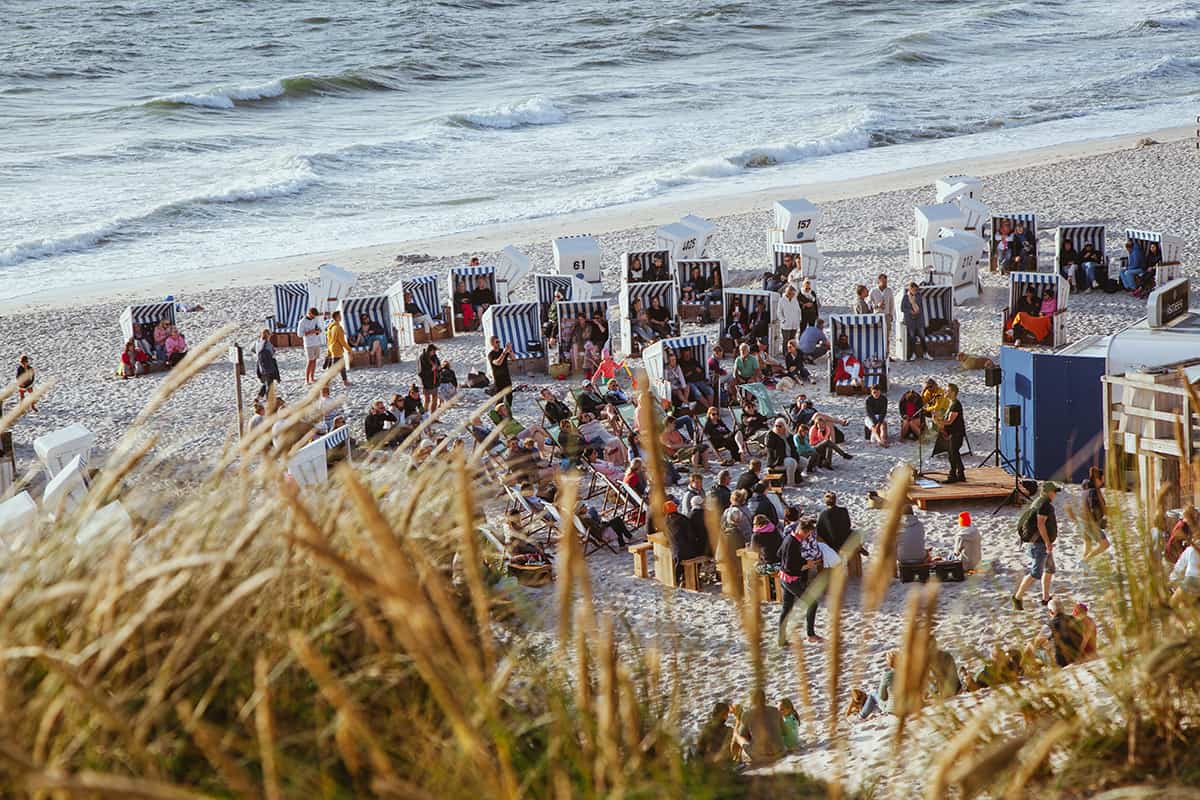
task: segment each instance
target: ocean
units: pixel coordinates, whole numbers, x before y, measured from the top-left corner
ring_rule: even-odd
[[[417,2],[234,0],[222,3],[6,1],[0,39],[0,293],[10,297],[86,282],[133,278],[307,252],[429,237],[484,225],[670,197],[705,195],[880,173],[923,163],[1193,123],[1200,102],[1200,2],[933,0],[837,0],[730,2],[667,0],[452,0]]]

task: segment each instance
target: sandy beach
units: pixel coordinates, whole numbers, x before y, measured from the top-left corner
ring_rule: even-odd
[[[1200,158],[1191,128],[1149,133],[1159,144],[1136,148],[1140,135],[1098,140],[980,160],[965,160],[839,183],[806,185],[705,200],[624,207],[423,241],[376,246],[191,272],[183,264],[170,279],[81,286],[68,296],[60,292],[0,301],[0,363],[10,376],[20,355],[30,354],[41,382],[57,382],[37,414],[25,415],[14,428],[19,473],[36,471],[33,438],[76,421],[96,432],[100,457],[118,441],[165,377],[161,374],[120,381],[114,374],[122,342],[117,320],[123,305],[173,296],[206,310],[179,314],[178,323],[193,344],[230,322],[238,326],[233,338],[248,349],[272,309],[269,286],[275,280],[315,278],[317,265],[330,261],[359,274],[361,294],[382,290],[404,275],[440,273],[472,254],[486,259],[507,243],[528,253],[536,271],[550,271],[550,237],[567,233],[595,233],[604,253],[606,294],[615,298],[620,252],[650,246],[656,226],[693,211],[718,224],[712,250],[725,261],[728,285],[755,285],[769,258],[765,243],[771,201],[802,195],[820,204],[825,215],[818,239],[826,264],[814,283],[826,313],[848,307],[853,286],[886,271],[895,287],[919,277],[908,270],[906,238],[913,228],[913,204],[933,202],[933,180],[963,171],[983,178],[982,200],[994,211],[1038,213],[1041,253],[1053,252],[1052,228],[1059,223],[1092,222],[1108,225],[1108,251],[1117,252],[1125,226],[1176,233],[1185,238],[1185,273],[1195,276],[1194,257],[1200,250]],[[628,554],[597,554],[588,559],[599,606],[624,617],[643,642],[678,654],[686,665],[686,697],[696,720],[715,701],[744,699],[752,681],[735,607],[719,594],[664,590],[658,583],[632,578]],[[935,553],[950,553],[957,511],[969,510],[983,536],[986,569],[966,583],[946,586],[940,600],[938,639],[962,664],[973,665],[996,641],[1018,646],[1035,634],[1043,616],[1035,601],[1016,613],[1006,604],[1025,564],[1013,530],[1015,507],[992,516],[989,503],[919,512]],[[177,470],[201,469],[215,459],[235,427],[231,368],[223,363],[208,367],[144,426],[159,437],[155,452],[169,490]],[[917,461],[916,445],[904,443],[885,450],[863,442],[857,428],[863,398],[833,396],[821,380],[803,388],[821,410],[851,419],[846,438],[855,457],[784,493],[785,500],[815,515],[826,490],[836,492],[870,545],[878,514],[866,506],[867,491],[881,488],[896,463]],[[960,372],[955,361],[893,363],[888,396],[893,401],[929,376],[960,383],[974,465],[992,446],[993,400],[980,372]],[[871,667],[854,686],[874,685],[883,652],[895,646],[909,586],[894,584],[880,613],[867,624],[860,613],[857,581],[852,581],[842,622],[851,659],[864,652]],[[963,352],[996,357],[1001,337],[1000,309],[1006,301],[1006,279],[984,272],[984,296],[957,309]],[[1144,303],[1128,295],[1094,293],[1073,298],[1065,321],[1069,340],[1111,332],[1145,315]],[[416,380],[415,351],[403,353],[401,363],[354,371],[345,399],[356,435],[370,400],[404,390]],[[1101,587],[1079,557],[1084,542],[1070,524],[1064,522],[1055,594],[1078,599],[1095,598]],[[854,774],[869,776],[892,724],[887,717],[849,725]],[[800,697],[793,657],[769,643],[768,698]],[[470,333],[438,344],[461,378],[483,363],[482,336]],[[299,349],[280,350],[284,396],[297,398],[303,391],[303,361]],[[816,717],[826,711],[824,648],[810,647],[808,658]],[[787,761],[819,776],[833,768],[825,754],[808,752]],[[447,434],[485,394],[471,389],[441,427]],[[514,411],[516,418],[536,422],[534,392],[519,392]],[[555,616],[552,588],[533,592],[551,621]],[[778,605],[763,605],[764,628],[772,641]],[[1075,486],[1059,495],[1060,516],[1080,498]],[[399,265],[398,255],[430,254],[428,262]],[[516,288],[515,298],[531,297],[531,280]],[[816,625],[822,633],[828,617],[822,608]],[[794,398],[776,391],[777,408]]]

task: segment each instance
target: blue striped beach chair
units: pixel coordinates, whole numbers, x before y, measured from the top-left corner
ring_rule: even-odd
[[[651,389],[660,399],[671,399],[670,385],[664,377],[669,352],[674,352],[677,357],[682,350],[690,350],[699,364],[705,365],[710,355],[710,343],[707,335],[690,335],[661,340],[647,347],[643,352],[643,363]]]
[[[1018,301],[1028,286],[1034,287],[1036,297],[1040,298],[1047,288],[1055,289],[1058,308],[1058,312],[1053,318],[1050,341],[1043,344],[1052,348],[1063,347],[1067,342],[1065,323],[1065,313],[1068,309],[1070,289],[1068,281],[1057,273],[1013,272],[1009,274],[1010,280],[1008,296],[1008,304],[1003,311],[1001,330],[1001,344],[1011,343],[1006,335]]]
[[[276,347],[300,346],[302,343],[297,331],[298,324],[311,306],[310,299],[310,287],[308,283],[300,282],[287,282],[273,285],[274,313],[265,319],[265,326],[272,334],[272,344]]]
[[[684,289],[692,284],[692,271],[698,269],[702,278],[709,288],[706,293],[714,292],[719,295],[723,286],[724,271],[722,261],[718,259],[682,259],[674,262],[673,271],[680,297],[679,308],[681,321],[709,321],[719,316],[721,312],[721,299],[698,298],[694,292],[688,301],[683,301]],[[714,277],[718,284],[716,288],[712,288]]]
[[[360,327],[360,315],[364,313],[384,331],[387,342],[383,349],[384,357],[397,364],[399,358],[399,353],[396,343],[390,300],[386,294],[360,297],[352,297],[341,300],[340,306],[343,327],[348,341],[352,341],[358,334]],[[355,367],[370,364],[370,347],[366,345],[352,345],[351,350],[350,366]]]
[[[679,326],[677,294],[674,280],[653,282],[623,283],[619,296],[620,326],[623,354],[632,357],[639,356],[644,346],[649,343],[634,335],[631,325],[635,316],[633,311],[635,303],[640,301],[644,308],[649,309],[655,299],[659,300],[668,312],[668,324],[672,335],[678,332]]]
[[[1020,249],[1016,251],[1021,260],[1009,271],[1035,272],[1039,269],[1038,264],[1037,221],[1036,214],[1030,213],[1005,213],[992,215],[989,240],[989,247],[990,271],[996,271],[998,267],[998,243],[1000,239],[1002,226],[1006,221],[1011,222],[1014,232],[1018,224],[1023,224],[1027,232],[1027,240],[1032,242],[1034,252],[1027,258],[1021,254]]]
[[[1126,239],[1141,243],[1144,252],[1149,252],[1149,245],[1154,244],[1158,246],[1161,257],[1161,263],[1156,269],[1155,279],[1158,286],[1183,276],[1181,261],[1183,245],[1182,237],[1155,231],[1135,229],[1126,229],[1125,233]]]
[[[517,373],[529,373],[535,371],[545,371],[547,364],[545,350],[538,313],[538,303],[534,302],[504,303],[491,306],[483,312],[482,325],[485,346],[493,335],[499,339],[501,347],[511,346],[510,371]],[[487,366],[489,377],[492,377],[490,361]]]
[[[954,286],[919,285],[917,291],[918,302],[926,329],[925,334],[929,353],[936,358],[955,358],[959,350],[959,322],[954,319]],[[898,357],[904,360],[913,355],[901,309],[905,294],[897,296],[894,323]]]
[[[1106,245],[1106,226],[1097,224],[1071,224],[1059,226],[1055,232],[1055,255],[1052,269],[1064,277],[1068,277],[1065,272],[1061,260],[1062,251],[1065,242],[1070,241],[1076,253],[1080,253],[1085,245],[1090,244],[1100,256],[1100,262],[1107,270]]]
[[[847,337],[850,349],[863,366],[863,384],[865,389],[878,384],[884,392],[888,389],[887,360],[887,334],[885,318],[882,314],[834,314],[829,317],[830,332],[828,337],[833,344],[833,354],[829,360],[829,382],[830,390],[839,394],[854,393],[860,390],[853,389],[847,381],[835,382],[835,373],[838,359],[837,342],[843,334]]]
[[[454,296],[459,279],[464,279],[468,291],[474,289],[480,277],[484,278],[488,283],[498,303],[504,303],[506,298],[502,297],[496,273],[496,268],[491,265],[480,265],[478,266],[457,266],[450,269],[448,275],[447,296],[450,302],[451,309],[450,320],[452,332],[456,334],[464,332],[464,325],[462,311],[454,301]]]

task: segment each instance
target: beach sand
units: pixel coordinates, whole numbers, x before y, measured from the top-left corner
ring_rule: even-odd
[[[1124,226],[1183,234],[1186,270],[1200,248],[1200,155],[1182,130],[1155,134],[1168,143],[1135,149],[1133,136],[976,162],[955,162],[837,185],[795,187],[719,200],[610,211],[476,232],[431,242],[381,246],[177,275],[171,281],[83,286],[73,298],[55,294],[0,303],[0,366],[11,373],[20,354],[30,354],[42,380],[58,382],[37,413],[25,416],[14,429],[20,473],[36,471],[33,438],[76,421],[96,432],[100,457],[117,442],[164,379],[162,374],[121,381],[113,375],[122,343],[117,321],[123,305],[174,295],[207,310],[179,315],[179,324],[194,344],[230,321],[247,353],[271,308],[271,281],[314,278],[319,263],[332,262],[360,273],[361,292],[380,291],[405,274],[444,273],[465,254],[487,256],[510,241],[530,255],[537,271],[551,268],[549,237],[563,233],[595,232],[605,255],[605,289],[615,297],[619,254],[652,245],[654,227],[689,210],[711,218],[719,225],[712,249],[725,260],[728,285],[753,285],[770,262],[765,242],[771,200],[803,195],[820,203],[825,214],[818,238],[826,263],[815,283],[825,313],[848,306],[852,287],[887,271],[894,287],[920,277],[908,271],[906,238],[913,228],[913,204],[933,202],[933,180],[944,173],[965,172],[983,177],[983,201],[995,211],[1038,213],[1042,254],[1054,250],[1049,231],[1058,223],[1098,221],[1109,226],[1108,251],[1118,252]],[[599,608],[622,616],[643,642],[680,655],[690,720],[695,725],[714,700],[743,702],[753,681],[735,607],[719,594],[664,590],[658,583],[633,578],[628,554],[595,554],[588,558]],[[1024,612],[1012,612],[1007,600],[1025,565],[1013,528],[1015,507],[991,516],[991,503],[919,511],[935,553],[950,553],[957,512],[968,509],[983,537],[986,569],[966,583],[944,586],[939,605],[938,641],[972,668],[997,639],[1016,646],[1036,633],[1045,613],[1031,597]],[[230,365],[220,362],[203,371],[144,426],[156,436],[164,487],[172,486],[176,468],[201,470],[215,459],[235,428]],[[785,499],[815,516],[825,491],[836,491],[870,548],[879,513],[866,507],[866,493],[882,487],[892,466],[918,458],[915,444],[880,449],[861,440],[862,398],[832,396],[821,380],[803,388],[822,410],[851,419],[845,430],[854,461],[836,460],[836,468],[785,492]],[[869,667],[860,677],[846,676],[844,685],[874,687],[882,653],[896,645],[909,586],[894,584],[879,614],[863,621],[857,580],[851,580],[843,617],[848,664],[856,664],[861,650]],[[979,372],[960,373],[956,361],[919,361],[891,365],[891,402],[929,376],[961,385],[974,466],[992,446],[993,396]],[[1000,309],[1006,302],[1006,279],[985,272],[983,297],[957,309],[963,352],[996,357],[1000,341]],[[1126,294],[1073,296],[1066,321],[1069,340],[1112,332],[1144,315],[1145,304]],[[1080,502],[1077,488],[1059,495],[1061,534],[1055,595],[1090,600],[1103,589],[1080,561],[1082,538],[1065,519],[1064,506]],[[347,399],[355,432],[371,399],[402,391],[416,379],[415,351],[396,365],[354,371]],[[763,605],[769,699],[800,698],[793,656],[774,646],[776,604]],[[864,768],[886,756],[887,718],[850,725],[854,776],[893,774]],[[477,333],[438,343],[460,377],[482,364],[483,342]],[[806,650],[817,719],[827,712],[825,647]],[[297,397],[303,392],[301,351],[279,350],[284,396]],[[812,773],[830,774],[828,751],[820,749],[788,760]],[[533,423],[538,416],[532,391],[517,394],[516,417]],[[477,389],[447,419],[446,431],[485,395]],[[533,591],[550,621],[555,617],[553,591]],[[428,252],[435,260],[400,267],[397,255]],[[802,635],[803,613],[794,613],[792,636]],[[818,632],[827,633],[827,611],[818,613]],[[518,299],[532,295],[527,281],[514,292]],[[258,389],[251,366],[247,392]],[[794,397],[776,393],[777,407]],[[825,739],[824,727],[807,738]]]

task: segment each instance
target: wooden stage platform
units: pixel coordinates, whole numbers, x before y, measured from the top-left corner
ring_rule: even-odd
[[[909,500],[924,511],[930,503],[990,501],[998,502],[1006,497],[1014,488],[1014,476],[999,467],[990,466],[977,468],[967,468],[965,472],[967,481],[946,485],[939,484],[949,476],[945,471],[927,472],[926,479],[939,481],[937,487],[923,488],[914,483],[909,492]]]

